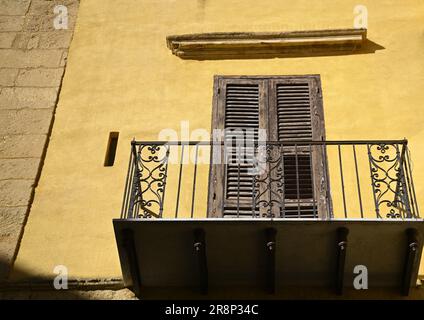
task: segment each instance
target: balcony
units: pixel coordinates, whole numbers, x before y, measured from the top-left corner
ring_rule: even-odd
[[[359,264],[367,267],[369,288],[398,288],[403,295],[408,295],[410,287],[416,283],[421,255],[423,225],[419,213],[412,173],[411,159],[406,140],[376,141],[302,141],[253,143],[193,142],[132,142],[121,216],[113,222],[125,284],[140,296],[158,288],[165,288],[170,292],[189,289],[193,294],[210,292],[216,289],[262,291],[277,294],[282,287],[316,287],[342,294],[344,287],[353,287],[354,269]]]

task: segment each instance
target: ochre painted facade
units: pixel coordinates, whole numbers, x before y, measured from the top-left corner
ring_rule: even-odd
[[[414,179],[419,203],[424,204],[424,132],[422,128],[424,113],[421,105],[424,100],[424,2],[416,0],[361,1],[368,8],[368,39],[380,47],[374,53],[263,59],[207,60],[183,60],[173,55],[166,45],[166,36],[174,34],[213,32],[278,31],[353,28],[355,1],[314,1],[192,0],[183,1],[133,0],[112,1],[82,0],[77,24],[45,162],[12,276],[15,280],[40,276],[52,278],[55,265],[67,265],[71,278],[100,278],[121,277],[121,272],[111,220],[119,217],[128,163],[130,141],[134,138],[141,140],[157,140],[159,132],[167,127],[181,132],[181,121],[189,121],[190,130],[200,129],[210,130],[214,75],[290,75],[319,74],[321,78],[327,140],[376,139],[408,139],[412,154]],[[103,167],[108,136],[111,131],[119,131],[119,141],[114,167]],[[205,216],[207,171],[205,166],[199,173],[205,187],[197,190],[199,204],[195,215]],[[333,192],[335,202],[340,201],[340,194]],[[198,138],[179,136],[181,140]],[[188,180],[183,187],[191,187]]]

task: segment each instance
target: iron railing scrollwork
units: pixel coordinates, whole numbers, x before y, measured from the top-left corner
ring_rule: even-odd
[[[407,184],[406,175],[409,174],[406,156],[407,148],[406,143],[401,145],[397,144],[390,144],[381,143],[377,144],[367,144],[372,185],[373,189],[376,212],[377,217],[396,218],[412,218],[417,216],[417,212],[413,195],[408,193],[408,189],[412,192],[412,186]]]
[[[270,144],[264,146],[265,150],[265,159],[264,164],[268,167],[261,170],[265,171],[261,174],[257,174],[253,176],[252,185],[253,194],[252,201],[252,216],[256,216],[256,207],[263,208],[265,212],[261,214],[264,217],[270,217],[272,218],[278,216],[273,208],[283,208],[283,216],[284,214],[284,194],[284,182],[283,178],[284,170],[284,159],[282,155],[284,151],[283,147],[276,145],[268,145]],[[258,146],[256,153],[264,152]]]
[[[169,153],[169,146],[165,144],[138,145],[133,143],[131,147],[130,167],[133,169],[129,171],[129,177],[127,180],[127,186],[130,189],[125,191],[131,194],[123,199],[127,201],[126,207],[128,218],[162,218],[165,197],[167,173]]]

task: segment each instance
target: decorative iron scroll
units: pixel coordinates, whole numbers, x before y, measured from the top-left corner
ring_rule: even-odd
[[[273,145],[268,145],[264,146],[259,146],[257,152],[257,168],[262,172],[259,172],[253,176],[253,189],[252,208],[256,208],[259,207],[259,213],[261,208],[267,209],[262,214],[263,217],[276,217],[276,212],[280,214],[280,208],[285,209],[281,204],[284,203],[284,158],[282,155],[282,147]]]
[[[409,217],[411,213],[409,203],[405,181],[403,162],[403,157],[400,153],[398,144],[368,144],[368,151],[371,176],[371,180],[374,196],[376,214],[378,218],[396,218]]]
[[[135,216],[137,218],[141,218],[162,217],[166,183],[169,152],[169,145],[140,145],[137,151],[136,164],[136,169],[134,175],[135,197],[134,206],[137,208]]]

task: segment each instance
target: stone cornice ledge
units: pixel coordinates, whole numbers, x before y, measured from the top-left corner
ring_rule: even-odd
[[[171,50],[173,54],[182,58],[202,58],[226,56],[231,56],[235,57],[240,56],[272,55],[296,53],[300,51],[309,50],[313,52],[326,51],[334,51],[347,50],[351,51],[360,49],[366,40],[367,29],[334,29],[332,30],[298,31],[286,32],[252,32],[212,33],[173,35],[166,38],[167,42],[167,47]]]

